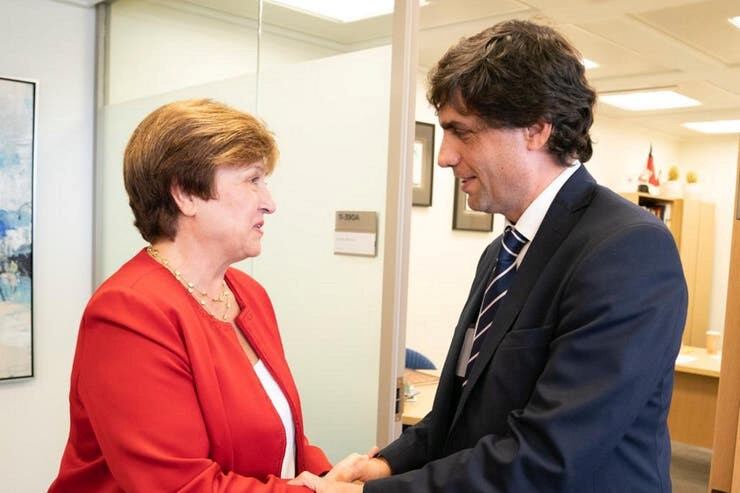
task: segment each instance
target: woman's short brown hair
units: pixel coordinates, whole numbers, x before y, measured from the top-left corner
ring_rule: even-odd
[[[541,119],[552,124],[552,132],[548,142],[548,148],[561,164],[568,165],[574,158],[586,163],[592,155],[592,141],[588,132],[593,122],[593,109],[597,94],[587,82],[580,54],[564,37],[553,28],[528,21],[512,20],[500,23],[468,38],[464,38],[456,45],[450,48],[430,72],[428,99],[437,110],[449,103],[463,114],[476,114],[491,128],[523,128],[531,126]]]
[[[172,240],[176,236],[179,210],[171,194],[171,187],[176,184],[185,192],[203,199],[214,198],[213,182],[216,168],[223,165],[246,165],[262,160],[268,174],[273,170],[279,154],[274,138],[263,123],[249,114],[208,99],[176,101],[160,107],[147,116],[134,131],[124,152],[124,183],[135,218],[135,225],[145,240],[152,242],[165,238]]]

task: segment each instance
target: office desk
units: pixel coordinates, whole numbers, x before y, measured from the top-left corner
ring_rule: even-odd
[[[704,348],[684,346],[677,360],[675,370],[673,397],[668,419],[668,423],[672,440],[708,448],[712,448],[721,359],[719,355],[708,355]]]
[[[411,383],[419,392],[412,400],[405,400],[402,416],[402,425],[413,425],[417,423],[431,410],[438,385],[439,370],[421,370],[413,371],[407,370],[404,375],[405,381],[409,381],[409,376],[413,377],[416,374],[422,376],[429,376],[438,377],[435,379],[429,378],[425,378],[423,383]]]
[[[709,356],[704,348],[684,346],[676,362],[673,398],[668,420],[671,438],[677,441],[707,448],[712,448],[713,435],[720,367],[720,355]],[[420,392],[413,401],[405,401],[402,417],[402,425],[413,425],[419,422],[431,409],[437,388],[437,382],[413,384]],[[433,372],[417,372],[421,373],[435,373]]]

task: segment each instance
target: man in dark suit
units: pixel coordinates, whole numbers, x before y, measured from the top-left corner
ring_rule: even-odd
[[[319,491],[410,492],[670,492],[670,443],[666,422],[672,391],[674,366],[686,317],[687,291],[675,242],[664,223],[596,183],[583,165],[593,154],[589,133],[595,94],[586,81],[579,53],[554,29],[524,21],[506,21],[462,41],[445,54],[430,75],[429,101],[436,107],[444,134],[438,164],[451,169],[460,180],[472,209],[505,215],[506,232],[491,243],[481,256],[471,290],[454,334],[431,413],[374,457],[354,454],[340,463],[325,479],[305,476],[301,480]],[[364,486],[336,481],[363,480]]]

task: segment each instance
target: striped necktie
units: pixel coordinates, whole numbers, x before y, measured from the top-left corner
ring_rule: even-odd
[[[528,240],[511,226],[507,226],[504,232],[497,261],[489,283],[484,294],[475,328],[475,333],[469,360],[466,367],[463,386],[467,383],[476,359],[479,355],[485,337],[491,328],[495,314],[511,283],[516,271],[516,260],[521,250]]]

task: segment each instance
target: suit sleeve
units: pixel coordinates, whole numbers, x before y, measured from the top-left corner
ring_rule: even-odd
[[[430,451],[433,429],[432,425],[434,408],[422,420],[415,425],[406,429],[398,439],[381,450],[380,454],[388,463],[393,474],[401,473],[419,468],[431,460],[432,456]]]
[[[616,231],[584,253],[573,268],[562,295],[556,335],[550,345],[550,355],[526,406],[510,413],[507,420],[508,432],[505,436],[489,435],[482,437],[474,447],[428,463],[418,470],[366,483],[364,492],[515,492],[524,491],[555,492],[582,491],[584,478],[591,478],[605,457],[616,447],[661,385],[670,385],[670,378],[686,315],[687,290],[675,244],[668,231],[658,225],[643,224]]]
[[[122,490],[133,492],[167,491],[178,492],[230,492],[269,493],[309,492],[303,488],[289,486],[280,478],[269,476],[263,481],[224,470],[209,457],[209,439],[197,398],[186,351],[177,329],[165,314],[131,290],[118,289],[98,294],[83,317],[81,329],[81,353],[76,374],[79,400],[84,408],[107,465]]]

